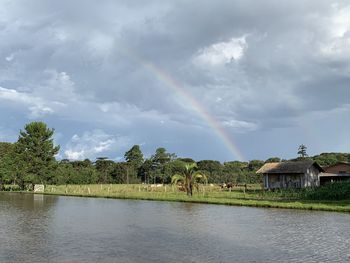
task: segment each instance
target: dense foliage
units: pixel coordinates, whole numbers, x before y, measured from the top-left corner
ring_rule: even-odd
[[[284,161],[277,157],[270,158],[265,161],[259,160],[252,160],[247,162],[233,161],[223,163],[213,160],[203,160],[196,162],[190,158],[179,158],[174,153],[170,153],[164,148],[158,148],[150,158],[145,159],[139,145],[134,145],[124,154],[125,162],[116,162],[104,157],[100,157],[93,161],[87,159],[76,161],[66,160],[56,160],[55,157],[59,150],[59,146],[55,146],[53,140],[54,130],[47,127],[45,123],[39,122],[33,122],[26,125],[23,131],[21,131],[17,143],[0,142],[0,190],[9,185],[19,185],[22,189],[36,183],[53,184],[87,184],[102,183],[106,184],[115,183],[171,183],[172,176],[176,174],[184,175],[186,164],[196,163],[196,171],[206,176],[208,183],[217,184],[231,182],[235,184],[261,183],[262,178],[255,173],[265,162],[277,162]],[[311,157],[301,157],[310,158],[316,161],[322,166],[334,164],[340,161],[350,162],[350,154],[344,153],[324,153]]]
[[[350,180],[346,181],[330,183],[319,187],[310,187],[298,189],[293,188],[285,189],[275,189],[274,191],[264,192],[265,198],[269,198],[273,199],[278,198],[293,200],[320,200],[322,201],[327,200],[331,201],[346,200],[350,200]]]
[[[341,200],[350,199],[350,181],[345,181],[347,182],[336,182],[319,187],[315,188],[307,188],[304,190],[302,190],[305,199],[316,200]]]

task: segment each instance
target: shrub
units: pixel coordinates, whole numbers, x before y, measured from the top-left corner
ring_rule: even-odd
[[[326,185],[315,188],[307,188],[304,190],[304,194],[303,194],[305,199],[318,200],[339,200],[350,199],[350,181],[347,181],[343,182],[337,182],[326,184]]]

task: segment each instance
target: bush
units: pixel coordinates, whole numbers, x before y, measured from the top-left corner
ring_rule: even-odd
[[[347,182],[337,182],[326,184],[326,185],[315,188],[306,188],[304,191],[304,197],[305,199],[318,200],[339,200],[350,199],[350,181],[345,181]]]
[[[4,187],[4,191],[19,191],[21,190],[19,186],[20,185],[16,185],[10,184],[12,185],[5,185]]]

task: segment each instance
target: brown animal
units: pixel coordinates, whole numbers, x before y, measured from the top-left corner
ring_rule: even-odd
[[[182,192],[186,192],[186,188],[182,185],[178,185],[178,190]]]
[[[227,182],[229,183],[224,183],[220,185],[221,189],[229,189],[231,191],[233,189],[234,185],[232,182]]]
[[[232,182],[228,182],[226,185],[227,189],[232,189],[234,185],[233,184]]]

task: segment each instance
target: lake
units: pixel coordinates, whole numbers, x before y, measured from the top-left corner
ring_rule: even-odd
[[[181,203],[66,197],[8,193],[0,193],[0,263],[31,262],[39,263],[43,262],[64,263],[87,262],[198,262],[202,263],[207,262],[350,262],[350,214],[294,210],[272,209]]]

